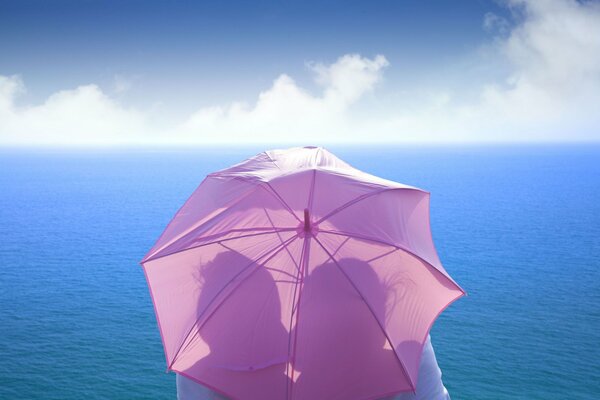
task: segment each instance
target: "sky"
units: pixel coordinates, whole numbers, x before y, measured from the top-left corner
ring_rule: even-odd
[[[365,143],[447,143],[580,142],[600,141],[600,0],[497,0],[297,1],[221,1],[217,2],[149,0],[101,1],[10,1],[0,0],[0,146],[167,146],[260,143],[294,144]]]

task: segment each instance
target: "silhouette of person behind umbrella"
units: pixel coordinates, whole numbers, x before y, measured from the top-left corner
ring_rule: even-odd
[[[308,399],[330,398],[351,399],[385,398],[399,400],[425,399],[434,400],[449,399],[441,380],[441,374],[428,338],[422,354],[420,375],[416,393],[398,393],[407,389],[401,378],[403,373],[396,356],[373,314],[385,319],[387,289],[367,262],[354,258],[345,258],[336,262],[330,261],[319,266],[305,279],[300,306],[300,314],[297,329],[295,370],[300,374],[292,385],[295,398]],[[343,272],[360,278],[360,286],[369,289],[368,304]],[[404,345],[416,345],[415,341]]]
[[[249,259],[235,251],[227,251],[216,256],[212,262],[201,269],[202,290],[199,300],[199,315],[217,294],[218,308],[203,325],[199,332],[200,339],[210,348],[210,353],[181,374],[177,378],[178,399],[226,399],[225,395],[237,398],[245,398],[245,394],[252,393],[259,398],[273,398],[273,393],[281,393],[276,397],[284,399],[288,379],[285,373],[288,349],[288,333],[281,321],[281,306],[278,291],[273,276],[265,266],[254,263]],[[229,279],[223,277],[233,277],[242,270],[238,286],[235,280],[230,286],[234,291],[220,290]]]

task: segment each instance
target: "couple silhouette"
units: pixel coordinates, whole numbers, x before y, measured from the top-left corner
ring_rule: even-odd
[[[331,259],[309,270],[302,282],[297,281],[298,274],[282,273],[277,265],[269,266],[256,263],[235,251],[229,250],[218,255],[200,271],[201,287],[198,315],[206,311],[206,305],[222,294],[224,269],[231,268],[230,277],[240,272],[242,266],[248,271],[243,280],[223,298],[198,330],[198,338],[208,346],[210,352],[187,369],[180,371],[177,380],[179,399],[220,399],[237,398],[263,400],[276,399],[377,399],[410,389],[402,379],[402,368],[376,316],[386,316],[386,288],[368,262],[353,258]],[[347,276],[360,276],[362,286],[371,288],[368,304]],[[301,293],[294,291],[301,285]]]

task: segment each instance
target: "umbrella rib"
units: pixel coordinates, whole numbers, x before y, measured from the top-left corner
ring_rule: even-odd
[[[204,240],[216,238],[232,233],[243,232],[260,231],[268,233],[275,232],[279,230],[288,229],[294,229],[291,227],[287,227],[289,228],[284,227],[276,228],[272,223],[270,227],[262,227],[240,228],[236,228],[221,232],[211,235],[195,239],[193,242],[200,242]]]
[[[281,196],[273,187],[270,183],[271,182],[264,182],[264,183],[271,191],[270,193],[267,189],[267,193],[268,192],[275,196],[286,209],[298,222],[302,222],[297,215],[296,215],[288,204]],[[261,185],[261,187],[265,188],[265,190],[266,190],[265,186]]]
[[[194,336],[190,337],[195,327],[208,309],[212,306],[214,302],[217,298],[228,286],[251,266],[254,264],[258,264],[262,258],[268,256],[262,263],[266,263],[276,255],[284,248],[296,239],[299,236],[296,234],[284,242],[267,251],[255,260],[245,266],[226,283],[213,297],[207,305],[204,311],[198,317],[187,333],[168,367],[168,371],[173,366],[181,352],[186,350]],[[220,302],[197,329],[195,334],[199,333],[200,329],[204,326],[221,305],[227,300],[233,291]],[[258,268],[258,267],[239,282],[238,285],[242,283],[252,275]],[[187,345],[184,347],[187,341]]]
[[[367,236],[358,235],[344,232],[340,232],[327,230],[319,230],[319,233],[322,233],[354,238],[355,239],[369,241],[380,244],[386,245],[402,251],[416,258],[420,261],[427,265],[442,276],[459,290],[466,294],[466,292],[451,278],[441,271],[428,261],[423,258],[412,251],[402,246],[397,245],[392,243]]]
[[[238,198],[230,203],[221,211],[215,215],[210,216],[207,220],[203,220],[200,224],[192,227],[188,227],[185,231],[178,234],[167,243],[164,244],[154,251],[153,254],[157,254],[162,250],[169,247],[191,233],[197,230],[206,224],[229,210],[233,206],[238,204],[253,193],[257,185],[255,185],[246,191]],[[217,175],[209,174],[194,191],[191,195],[175,214],[172,220],[168,223],[166,228],[161,234],[152,247],[151,251],[156,247],[169,228],[174,222],[176,218],[190,202],[194,195],[199,192],[203,184],[210,178],[214,178]],[[143,258],[142,262],[146,261],[153,257]]]
[[[368,260],[367,259],[367,263],[371,263],[372,262],[388,256],[389,255],[398,251],[399,249],[397,248],[393,248],[393,249],[386,252],[380,255],[374,257]],[[349,236],[348,238],[350,238]]]
[[[312,211],[312,207],[314,195],[316,178],[316,174],[317,170],[313,168],[313,174],[311,184],[309,191],[308,205],[307,208],[310,211],[308,212]],[[297,304],[292,306],[292,316],[295,312],[295,308]]]
[[[352,238],[348,236],[337,248],[337,249],[331,254],[335,256],[339,251],[339,250]]]
[[[292,227],[289,228],[277,228],[273,230],[264,231],[257,233],[248,234],[224,239],[216,240],[180,250],[175,252],[166,254],[159,256],[150,258],[141,262],[142,264],[159,259],[180,253],[210,245],[229,241],[239,239],[257,236],[272,234],[277,233],[294,231],[298,228]],[[251,228],[249,229],[234,229],[221,233],[213,235],[206,238],[217,238],[228,234],[234,232],[238,232],[255,231],[262,228]],[[269,228],[263,228],[266,229],[271,229]]]
[[[364,194],[349,201],[338,207],[319,219],[315,224],[319,224],[332,216],[357,203],[365,199],[385,192],[399,190],[416,190],[411,188],[385,188],[380,190]]]
[[[294,292],[293,299],[295,299],[298,286],[300,286],[300,290],[298,294],[298,298],[296,304],[292,303],[292,308],[290,318],[288,346],[288,362],[286,366],[286,375],[289,376],[289,366],[292,368],[290,380],[290,384],[286,386],[286,398],[290,399],[293,393],[294,377],[294,370],[296,355],[297,339],[300,310],[300,304],[304,280],[304,276],[308,261],[310,250],[310,236],[304,236],[304,245],[302,251],[300,260],[301,268],[296,279],[296,284],[294,288]],[[313,203],[315,188],[317,170],[313,169],[311,184],[309,191],[309,195],[307,207],[308,212],[311,212]],[[294,341],[293,348],[291,345],[292,337],[291,333],[294,314],[296,318],[296,324],[294,332]],[[305,214],[305,219],[307,219],[307,214]],[[298,283],[298,279],[300,279],[299,285]],[[293,354],[290,356],[290,351]]]
[[[292,367],[290,381],[289,385],[286,385],[286,398],[290,399],[293,391],[294,378],[294,368],[296,352],[299,316],[300,310],[300,303],[304,279],[303,275],[308,262],[308,255],[310,248],[310,240],[305,237],[301,254],[300,261],[302,268],[299,272],[296,278],[296,284],[294,288],[293,301],[296,297],[296,292],[298,291],[298,297],[295,304],[292,304],[292,311],[290,317],[290,324],[288,330],[289,334],[288,343],[288,362],[286,366],[286,375],[288,377],[290,365]],[[294,314],[296,318],[296,325],[294,330],[293,345],[292,344],[292,325],[294,318]],[[300,287],[299,292],[298,287]]]
[[[339,264],[338,262],[322,243],[315,237],[314,239],[327,254],[329,257],[342,273],[358,294],[361,298],[378,324],[383,334],[387,340],[391,347],[395,356],[398,361],[402,371],[409,383],[413,391],[416,390],[416,386],[412,381],[404,364],[396,352],[396,350],[382,323],[381,323],[373,310],[371,306],[362,293],[351,279]]]
[[[263,182],[264,184],[256,185],[263,189],[268,193],[275,197],[280,203],[298,222],[302,222],[276,190],[271,186],[269,182]],[[185,237],[204,226],[209,222],[214,220],[215,216],[208,220],[184,234],[179,237],[178,239],[163,247],[154,254],[156,254],[168,248],[181,241]],[[226,232],[213,235],[224,235],[231,232],[237,231],[235,228]],[[151,257],[143,260],[143,263],[152,259],[161,258],[159,257]],[[245,196],[234,203],[237,204],[243,200],[248,195],[243,195]],[[227,209],[220,212],[217,216],[227,212]],[[252,228],[248,230],[256,230],[256,228]],[[167,254],[168,255],[177,253],[178,252]],[[273,223],[270,221],[272,226],[274,227]],[[265,186],[266,185],[270,190],[268,190]],[[249,190],[249,194],[253,193]],[[243,229],[239,229],[239,231],[243,231]]]
[[[263,210],[269,222],[273,228],[274,229],[276,229],[271,217],[266,209],[266,208],[263,207]],[[286,246],[286,251],[290,257],[296,267],[297,270],[299,270],[299,266],[298,265],[292,256],[288,248]],[[277,231],[277,235],[281,242],[283,243],[283,239],[282,239],[280,234]]]
[[[311,185],[309,192],[308,207],[306,208],[310,211],[312,211],[312,207],[314,195],[316,178],[316,174],[317,170],[313,168],[313,175]],[[294,315],[295,311],[298,306],[298,304],[293,304],[292,307],[292,316]],[[291,321],[290,323],[290,329],[291,327]]]
[[[196,226],[188,228],[185,232],[178,234],[176,238],[172,238],[169,243],[163,245],[152,253],[155,255],[179,242],[187,236],[200,229],[213,220],[227,212],[235,205],[237,205],[245,199],[254,193],[256,188],[259,187],[265,190],[276,198],[298,222],[302,222],[287,203],[283,199],[275,189],[271,186],[269,182],[261,182],[256,184],[245,192],[238,198],[221,211],[205,220]],[[219,176],[211,173],[192,194],[192,195],[177,212],[174,217],[177,217],[189,202],[194,195],[208,178]],[[169,223],[159,238],[153,246],[152,249],[156,246],[162,237],[172,224],[175,218],[169,222]],[[142,262],[148,261],[154,258],[152,256],[143,259]],[[233,177],[234,180],[242,180],[238,177]],[[265,188],[265,185],[272,190],[270,191]]]

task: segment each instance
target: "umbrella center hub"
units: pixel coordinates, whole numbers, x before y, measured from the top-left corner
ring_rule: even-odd
[[[312,222],[311,219],[310,213],[308,209],[304,209],[304,219],[303,221],[298,228],[298,232],[300,237],[311,236],[316,235],[317,231],[318,231],[317,226],[317,225]]]

